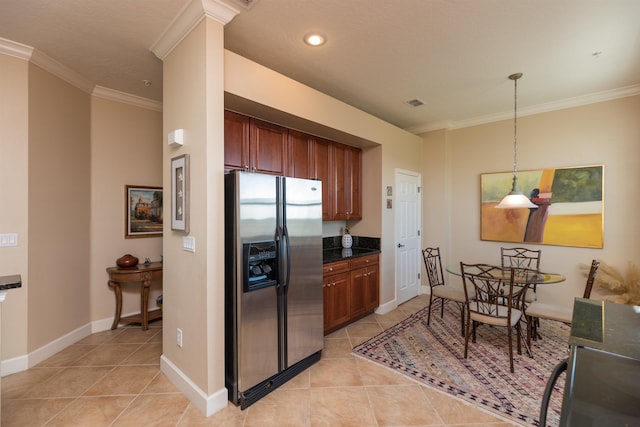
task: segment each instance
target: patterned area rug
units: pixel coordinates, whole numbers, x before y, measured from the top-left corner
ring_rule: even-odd
[[[557,363],[569,356],[568,345],[569,327],[558,322],[549,322],[542,320],[539,330],[544,338],[532,342],[533,359],[529,357],[523,346],[523,354],[518,356],[514,339],[514,374],[510,373],[507,336],[504,328],[482,325],[477,328],[477,343],[470,342],[468,358],[464,360],[464,339],[460,333],[460,314],[455,306],[447,303],[443,320],[439,316],[439,310],[432,314],[431,324],[427,326],[427,308],[423,309],[371,339],[353,348],[354,353],[409,377],[417,381],[497,414],[518,424],[538,426],[540,405],[547,381]],[[547,414],[547,426],[558,426],[565,377],[563,373],[556,383]]]

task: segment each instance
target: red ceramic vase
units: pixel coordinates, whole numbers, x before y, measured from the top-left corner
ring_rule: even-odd
[[[139,260],[137,257],[133,256],[130,254],[125,254],[125,255],[121,257],[116,260],[116,263],[118,267],[125,268],[134,267],[138,265]]]

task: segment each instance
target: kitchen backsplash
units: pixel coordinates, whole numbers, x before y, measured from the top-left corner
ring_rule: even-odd
[[[353,242],[353,247],[356,248],[371,249],[380,250],[380,238],[366,237],[356,236],[352,236]],[[323,250],[326,250],[342,248],[342,236],[334,236],[330,237],[323,237]]]

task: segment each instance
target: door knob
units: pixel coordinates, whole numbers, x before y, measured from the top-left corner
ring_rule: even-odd
[[[404,247],[405,245],[398,243],[397,247],[400,248]]]

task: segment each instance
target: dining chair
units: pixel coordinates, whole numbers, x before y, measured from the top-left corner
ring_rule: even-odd
[[[453,302],[459,307],[461,315],[461,333],[464,337],[465,314],[465,310],[466,299],[464,291],[445,284],[439,247],[433,248],[429,247],[422,250],[423,257],[426,269],[430,290],[430,300],[428,314],[427,324],[430,324],[431,310],[435,303],[440,302],[441,318],[443,317],[445,302]]]
[[[466,295],[474,295],[473,299],[467,298],[467,317],[464,358],[468,358],[468,345],[471,334],[472,342],[476,343],[476,328],[480,324],[502,327],[506,328],[508,341],[510,364],[510,371],[514,373],[513,352],[513,330],[516,334],[518,354],[522,354],[522,342],[526,344],[520,325],[523,312],[515,303],[519,292],[526,292],[528,284],[522,285],[522,290],[517,287],[514,295],[514,268],[503,268],[486,264],[466,264],[461,261],[460,266]],[[527,352],[532,356],[528,345]]]
[[[528,304],[525,308],[525,315],[527,322],[527,343],[530,347],[532,335],[536,339],[540,337],[538,333],[539,319],[544,319],[561,322],[567,324],[571,324],[573,312],[573,306],[569,307],[550,303],[544,303],[537,301]],[[589,300],[600,262],[595,259],[593,259],[590,267],[582,297]]]
[[[502,268],[506,268],[510,267],[515,269],[515,275],[523,275],[530,271],[539,271],[540,266],[541,250],[534,250],[523,247],[517,247],[509,248],[501,247],[501,264]],[[524,295],[525,303],[531,303],[537,299],[535,284],[530,284],[529,290]]]

